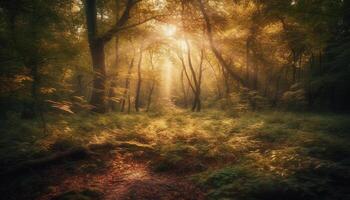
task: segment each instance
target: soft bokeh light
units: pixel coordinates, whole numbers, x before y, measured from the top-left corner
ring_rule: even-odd
[[[169,24],[165,25],[162,27],[162,28],[164,35],[168,37],[174,36],[176,32],[177,28],[176,26]]]
[[[165,99],[166,98],[169,99],[171,95],[172,79],[173,81],[172,76],[173,72],[172,67],[173,69],[173,63],[168,59],[170,58],[166,58],[164,61],[163,66],[163,85],[164,91],[163,95]]]

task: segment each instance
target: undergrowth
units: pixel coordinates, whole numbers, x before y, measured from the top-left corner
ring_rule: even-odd
[[[51,117],[47,116],[47,133],[43,133],[41,121],[29,121],[21,120],[15,116],[9,121],[4,123],[1,129],[0,146],[1,166],[11,167],[22,161],[44,156],[59,151],[63,151],[73,147],[96,143],[133,142],[146,145],[152,149],[151,165],[156,172],[174,172],[178,174],[189,174],[192,180],[206,191],[209,199],[345,199],[350,197],[349,193],[345,188],[350,179],[350,120],[348,116],[322,114],[281,112],[247,112],[235,117],[230,113],[214,110],[209,110],[199,113],[193,113],[185,111],[169,112],[161,114],[157,113],[129,114],[112,113],[103,115],[85,113],[78,115]]]

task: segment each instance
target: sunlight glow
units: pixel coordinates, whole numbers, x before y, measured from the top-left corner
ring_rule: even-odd
[[[187,45],[185,39],[179,39],[181,40],[177,40],[177,41],[178,48],[182,49],[180,50],[186,52],[187,50]]]
[[[165,25],[162,27],[164,35],[168,37],[174,36],[176,32],[177,28],[176,26],[170,24],[166,24],[168,25]]]
[[[163,86],[163,97],[167,99],[170,99],[171,94],[172,78],[172,72],[173,64],[168,58],[164,60],[163,67]]]

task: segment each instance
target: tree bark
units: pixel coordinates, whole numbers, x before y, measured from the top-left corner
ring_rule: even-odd
[[[136,112],[139,112],[140,102],[140,97],[141,85],[142,79],[141,72],[141,68],[143,53],[141,47],[140,50],[140,55],[138,63],[138,69],[137,73],[138,77],[136,89],[135,104],[135,108]]]
[[[147,106],[146,112],[148,112],[150,109],[150,107],[152,99],[153,92],[155,87],[155,80],[152,80],[152,84],[150,89],[148,97]]]
[[[193,86],[194,90],[193,89],[194,95],[194,99],[192,109],[192,111],[197,111],[198,113],[201,109],[201,102],[200,98],[201,90],[200,81],[202,74],[203,56],[204,56],[203,49],[201,50],[201,54],[199,68],[199,74],[197,78],[197,76],[192,63],[191,53],[191,49],[188,41],[186,40],[187,49],[187,53],[188,63],[192,76],[193,82],[194,82]]]
[[[92,94],[90,102],[94,108],[93,107],[93,111],[103,113],[106,111],[105,102],[105,64],[104,45],[103,41],[97,38],[97,17],[96,0],[85,0],[85,6],[86,18],[88,33],[88,38],[94,74],[93,77],[93,83]]]
[[[293,70],[292,73],[293,71],[292,80],[293,85],[296,81],[297,67],[297,56],[295,51],[293,49],[292,53],[293,61],[293,67],[292,65],[293,69],[292,67]]]
[[[104,45],[108,42],[114,37],[116,33],[122,30],[129,28],[134,27],[147,21],[154,18],[148,19],[136,24],[131,25],[124,27],[129,18],[130,11],[132,8],[138,1],[132,0],[128,0],[125,8],[123,13],[119,19],[112,28],[107,31],[102,35],[98,36],[97,25],[97,7],[96,0],[85,0],[84,3],[85,8],[86,20],[88,32],[88,38],[93,67],[94,75],[92,94],[91,98],[90,103],[93,107],[92,111],[103,113],[107,111],[106,106],[106,70],[104,50]]]
[[[187,99],[188,99],[186,90],[184,80],[184,69],[182,69],[181,74],[181,86],[183,94],[183,99],[185,108],[187,108],[188,104]]]
[[[115,111],[117,106],[115,105],[117,104],[115,99],[114,99],[116,96],[115,89],[117,86],[117,78],[115,75],[111,80],[109,96],[109,106],[110,110]],[[116,74],[118,73],[119,63],[119,36],[117,32],[115,35],[115,66]],[[118,21],[120,16],[120,1],[118,0],[116,0],[116,5],[115,9],[116,21]]]
[[[192,82],[188,72],[187,73],[186,65],[182,56],[178,55],[182,65],[183,71],[187,79],[189,85],[193,93],[193,101],[191,110],[194,111],[196,111],[196,109],[199,105],[200,107],[200,93],[198,89],[199,87],[199,83],[198,85],[196,74],[191,61],[191,57],[189,44],[187,43],[188,50],[187,55],[189,66],[191,72],[193,83]],[[202,63],[203,56],[201,59],[201,65]]]
[[[95,41],[90,44],[90,47],[94,74],[93,79],[93,83],[92,94],[91,98],[90,103],[94,106],[93,111],[100,113],[105,113],[106,111],[106,93],[105,89],[106,83],[106,76],[105,61],[104,48],[104,44],[100,41]]]
[[[148,112],[150,109],[150,107],[152,99],[153,92],[156,84],[156,78],[154,74],[154,70],[153,57],[153,53],[154,52],[150,51],[150,60],[151,68],[152,78],[152,82],[148,97],[146,112]]]
[[[125,86],[123,96],[121,102],[121,110],[119,111],[124,112],[125,107],[126,99],[129,99],[130,94],[128,93],[130,93],[129,89],[130,85],[130,78],[132,70],[134,63],[133,65],[134,61],[134,57],[133,57],[130,63],[128,68],[128,72],[125,82]]]

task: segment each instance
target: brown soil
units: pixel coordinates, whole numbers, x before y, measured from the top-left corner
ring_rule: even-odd
[[[195,186],[183,176],[156,173],[151,171],[149,163],[145,160],[135,160],[132,155],[128,155],[117,153],[108,161],[106,166],[89,173],[85,172],[79,172],[70,174],[64,169],[57,168],[49,170],[48,175],[52,178],[57,177],[59,183],[55,183],[49,186],[49,191],[38,199],[41,200],[48,200],[69,191],[80,191],[86,189],[91,189],[103,192],[102,193],[102,199],[109,200],[193,200],[201,200],[205,198],[201,190]]]

